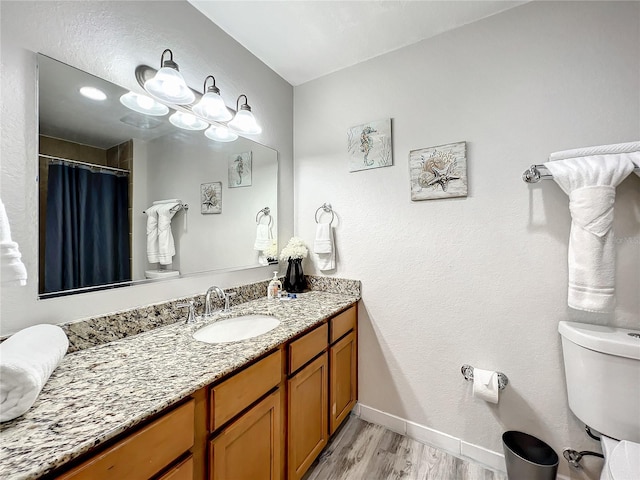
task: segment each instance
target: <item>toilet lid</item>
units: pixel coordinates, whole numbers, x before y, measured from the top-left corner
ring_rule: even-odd
[[[621,441],[614,449],[611,454],[608,463],[610,475],[615,480],[625,480],[640,479],[640,444],[627,441]]]

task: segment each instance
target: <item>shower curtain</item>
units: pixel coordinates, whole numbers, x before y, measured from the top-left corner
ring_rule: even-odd
[[[110,172],[95,172],[87,167],[63,164],[51,164],[49,168],[46,219],[44,293],[87,287],[131,280],[130,264],[128,201],[128,177]]]

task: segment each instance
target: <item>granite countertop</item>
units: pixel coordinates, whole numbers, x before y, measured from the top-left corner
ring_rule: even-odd
[[[219,313],[211,319],[188,325],[180,322],[106,344],[68,354],[54,372],[31,409],[22,416],[0,425],[0,477],[10,479],[32,479],[45,474],[121,433],[292,338],[298,334],[359,300],[357,296],[317,291],[300,294],[298,300],[280,301],[261,298],[233,307],[230,313]],[[224,344],[207,344],[192,339],[192,333],[200,327],[217,320],[249,313],[274,315],[281,321],[280,325],[266,334],[247,340]]]

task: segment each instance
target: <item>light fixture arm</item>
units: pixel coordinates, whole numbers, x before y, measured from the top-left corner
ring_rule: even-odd
[[[171,50],[169,49],[165,49],[162,54],[161,57],[161,68],[164,67],[169,67],[179,71],[178,65],[173,61],[173,54]],[[169,59],[165,60],[165,53],[166,55],[168,51],[169,57]]]
[[[245,94],[241,94],[238,98],[236,104],[236,112],[241,110],[239,109],[251,111],[251,107],[248,104],[248,99],[246,95]],[[245,101],[243,105],[239,106],[240,98],[244,96]]]
[[[208,75],[205,79],[203,87],[203,93],[205,94],[209,92],[214,92],[212,93],[220,94],[220,90],[216,87],[215,78],[213,75]],[[207,86],[207,81],[212,78],[213,83],[214,84],[208,87]]]

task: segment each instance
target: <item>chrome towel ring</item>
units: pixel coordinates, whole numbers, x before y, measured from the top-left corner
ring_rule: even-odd
[[[316,223],[320,223],[318,215],[322,209],[325,213],[331,213],[331,219],[329,223],[331,225],[335,217],[331,204],[325,203],[317,209],[315,213],[315,219]]]
[[[264,208],[258,211],[256,215],[256,224],[260,224],[261,219],[260,216],[268,217],[269,221],[268,225],[270,226],[272,222],[272,218],[270,214],[270,208],[268,207],[264,207]]]

